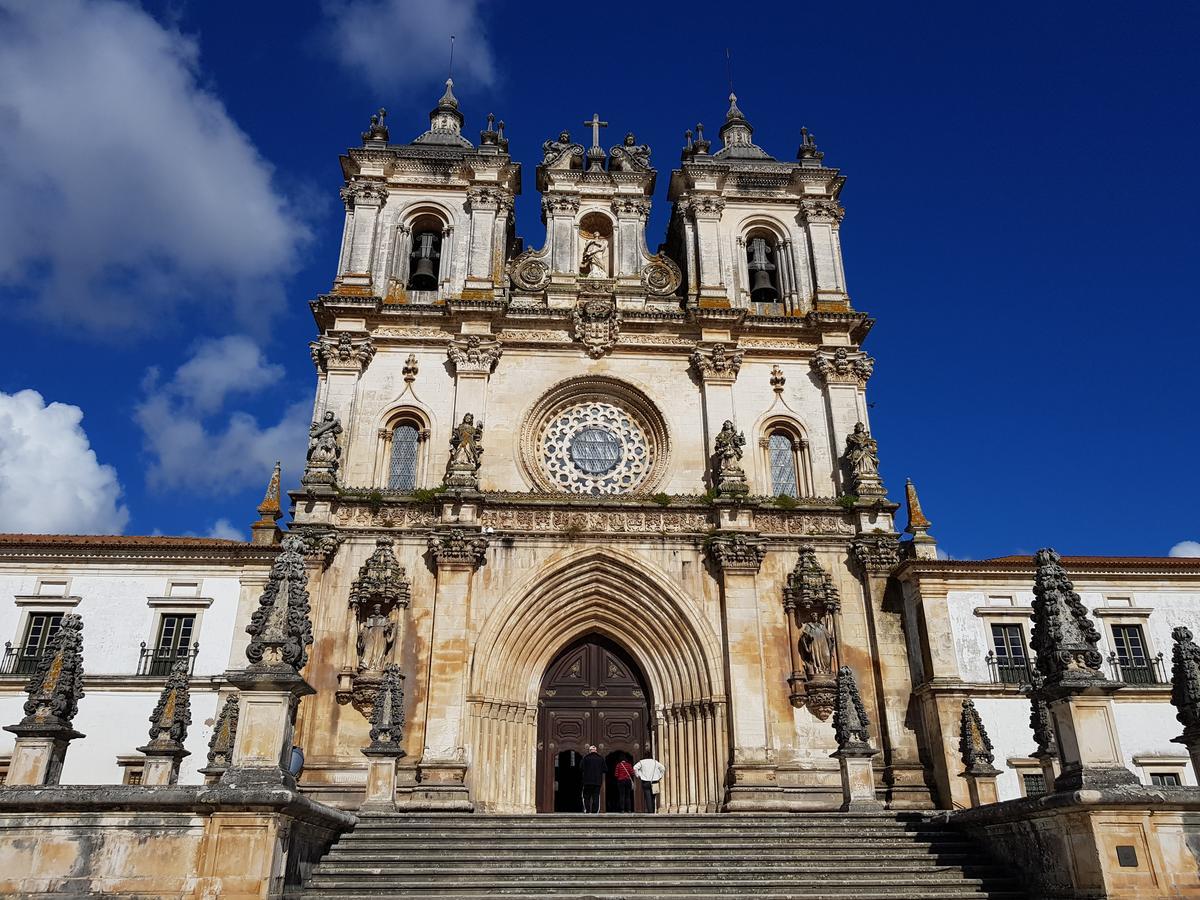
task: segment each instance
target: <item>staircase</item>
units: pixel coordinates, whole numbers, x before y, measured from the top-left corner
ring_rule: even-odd
[[[300,895],[305,898],[568,897],[614,900],[683,897],[742,897],[817,900],[854,897],[858,900],[928,900],[942,898],[1025,900],[1016,882],[964,836],[918,814],[874,813],[655,816],[635,815],[584,816],[404,815],[362,818],[354,831],[342,836],[311,874]]]

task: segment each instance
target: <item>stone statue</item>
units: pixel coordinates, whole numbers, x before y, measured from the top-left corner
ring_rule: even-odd
[[[831,630],[823,620],[812,620],[803,623],[799,628],[800,634],[799,648],[807,678],[811,679],[821,675],[832,675],[834,671],[834,638]]]
[[[879,463],[877,442],[871,436],[861,421],[855,424],[853,432],[847,439],[847,458],[852,473],[859,478],[877,476]]]
[[[579,144],[572,142],[569,132],[564,130],[554,139],[547,140],[542,144],[543,156],[542,166],[552,167],[565,159],[570,167],[575,167],[576,163],[581,167],[585,149]]]
[[[610,170],[625,171],[646,171],[650,169],[650,149],[648,145],[638,144],[634,135],[631,131],[624,136],[623,144],[610,148]]]
[[[740,463],[745,445],[745,436],[737,431],[731,420],[726,420],[714,441],[713,471],[715,488],[718,493],[724,496],[746,494],[750,490]]]
[[[372,604],[371,612],[365,617],[360,625],[357,640],[357,648],[359,656],[358,672],[381,672],[389,662],[396,635],[396,626],[392,617],[384,613],[380,601]]]
[[[482,444],[483,428],[482,422],[476,424],[472,413],[466,413],[460,424],[453,428],[450,443],[450,454],[446,472],[445,483],[447,487],[474,490],[478,489],[478,476],[483,450]]]
[[[310,431],[307,458],[310,465],[332,464],[335,469],[340,457],[341,450],[339,440],[343,430],[340,420],[332,410],[326,411],[322,419],[314,421],[310,427]]]
[[[588,278],[608,278],[608,240],[598,232],[592,232],[582,231],[582,236],[585,242],[580,265],[580,273]]]

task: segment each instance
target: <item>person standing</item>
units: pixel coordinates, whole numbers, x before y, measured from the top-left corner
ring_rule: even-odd
[[[584,813],[594,814],[599,812],[600,793],[607,767],[604,758],[599,754],[595,745],[590,745],[581,763],[581,775]]]
[[[653,814],[656,810],[656,802],[660,783],[665,774],[665,766],[657,760],[647,751],[633,769],[642,786],[645,812]]]
[[[633,786],[634,768],[628,759],[622,758],[616,765],[614,773],[617,781],[619,804],[620,813],[630,813],[634,812],[633,797]]]

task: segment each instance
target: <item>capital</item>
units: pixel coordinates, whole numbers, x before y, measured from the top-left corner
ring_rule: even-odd
[[[806,221],[812,223],[839,223],[844,218],[845,210],[836,200],[805,199],[801,203],[802,212]]]
[[[855,561],[864,572],[875,575],[888,574],[899,562],[899,541],[897,535],[879,534],[877,535],[862,535],[852,542],[851,549]]]
[[[427,546],[438,568],[464,568],[473,570],[483,564],[489,544],[488,540],[477,532],[468,532],[460,528],[454,528],[447,531],[434,531],[427,536]]]
[[[385,183],[366,180],[355,180],[344,186],[340,191],[340,195],[348,210],[361,205],[383,207],[388,197],[388,190]]]
[[[758,535],[749,535],[736,532],[725,535],[718,534],[711,541],[708,548],[712,560],[722,571],[749,574],[757,573],[766,554],[766,549]]]
[[[733,383],[739,373],[744,353],[738,349],[727,350],[723,343],[717,343],[708,348],[697,347],[690,356],[692,367],[704,381]]]
[[[318,371],[325,372],[335,370],[364,372],[377,351],[374,342],[370,335],[354,335],[344,332],[338,335],[328,334],[310,343],[310,355]]]
[[[448,348],[448,355],[458,374],[481,373],[490,375],[502,354],[502,348],[498,341],[489,336],[471,335],[452,340]]]
[[[849,351],[844,348],[818,350],[812,360],[812,367],[826,385],[839,384],[848,384],[863,388],[873,373],[875,360],[862,351]]]

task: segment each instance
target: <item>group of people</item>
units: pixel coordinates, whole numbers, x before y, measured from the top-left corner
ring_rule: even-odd
[[[665,773],[665,766],[648,752],[634,765],[626,759],[619,760],[613,772],[617,787],[619,813],[630,813],[634,812],[634,778],[641,784],[645,812],[654,814],[661,781]],[[600,795],[608,769],[608,764],[595,745],[590,745],[581,762],[581,775],[584,812],[594,814],[600,812]]]

